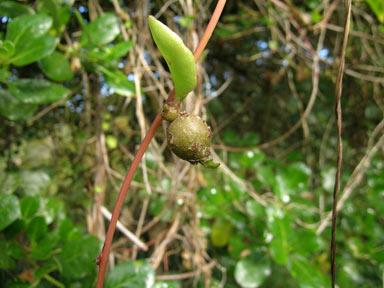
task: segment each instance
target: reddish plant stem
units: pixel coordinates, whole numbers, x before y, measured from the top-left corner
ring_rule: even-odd
[[[108,229],[104,245],[102,250],[96,261],[99,266],[96,288],[102,288],[103,286],[105,273],[108,261],[110,250],[117,221],[125,198],[136,170],[146,150],[162,120],[161,113],[159,112],[143,140],[137,153],[128,171],[119,193]],[[194,53],[195,63],[199,59],[213,32],[219,19],[226,2],[226,0],[218,0],[215,10],[199,43]],[[167,100],[167,103],[173,102],[174,98],[174,89],[170,94]]]

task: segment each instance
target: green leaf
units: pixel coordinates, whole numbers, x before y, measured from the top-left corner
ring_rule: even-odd
[[[7,250],[8,254],[12,257],[16,259],[22,259],[24,255],[24,250],[19,242],[13,241],[8,241]],[[0,251],[2,251],[1,249]]]
[[[63,219],[59,222],[58,227],[58,234],[61,240],[65,241],[70,234],[74,229],[74,226],[70,219]]]
[[[181,286],[180,282],[173,281],[169,280],[171,281],[156,281],[156,283],[150,288],[181,288]]]
[[[21,213],[24,219],[27,219],[34,215],[37,211],[39,207],[40,203],[39,196],[37,195],[33,196],[25,196],[20,203]]]
[[[27,104],[12,96],[8,90],[0,89],[0,114],[9,119],[13,121],[22,120],[26,120],[33,116],[38,106],[34,104]]]
[[[28,237],[31,241],[36,241],[43,237],[44,235],[47,231],[47,225],[45,221],[44,217],[40,216],[35,216],[28,224],[26,228],[26,233]]]
[[[4,177],[0,182],[0,193],[7,194],[11,194],[16,190],[20,183],[20,177],[19,173],[13,172],[7,172]]]
[[[226,220],[222,218],[217,218],[214,223],[212,228],[210,237],[213,245],[217,247],[222,247],[227,245],[232,236],[233,232],[233,228],[234,228],[232,224]]]
[[[30,6],[18,3],[14,1],[2,1],[0,4],[0,15],[7,17],[12,18],[25,14],[27,14],[31,15],[35,13],[33,9]]]
[[[21,162],[20,166],[23,168],[30,169],[37,168],[42,166],[49,165],[52,159],[52,155],[53,145],[51,138],[48,137],[43,139],[34,139],[29,141],[25,143],[21,150]]]
[[[7,252],[8,252],[7,242],[4,238],[0,238],[0,251],[2,251],[2,253],[0,253],[0,268],[5,269],[14,268],[15,264],[13,260]]]
[[[86,25],[82,37],[82,42],[86,42],[88,47],[95,47],[107,44],[113,41],[120,32],[119,23],[117,18],[114,14],[110,13],[106,13],[101,16],[94,21]]]
[[[315,231],[308,229],[300,228],[296,228],[293,237],[292,250],[299,254],[299,253],[304,256],[306,256],[317,251],[319,251],[324,248],[322,244],[321,238],[316,235]]]
[[[65,214],[65,206],[62,200],[61,200],[57,198],[53,198],[47,199],[45,198],[42,202],[41,208],[39,213],[43,216],[44,216],[45,220],[48,225],[52,223],[56,218],[60,218],[58,219],[64,218]]]
[[[50,54],[54,50],[56,39],[49,35],[45,35],[52,26],[52,18],[45,15],[24,15],[16,18],[8,24],[6,40],[12,41],[15,46],[15,51],[13,57],[8,61],[17,66],[21,66],[29,64],[42,58]]]
[[[30,256],[35,259],[42,260],[47,258],[50,254],[59,239],[56,235],[52,233],[47,233],[41,240],[32,244],[32,250]]]
[[[7,28],[7,32],[6,39],[11,41],[17,46],[21,42],[25,41],[27,39],[38,38],[44,35],[51,28],[52,24],[52,18],[48,16],[39,14],[37,15],[26,15],[18,17],[14,19],[8,24]]]
[[[34,62],[50,54],[54,51],[55,47],[56,38],[49,35],[44,35],[38,38],[30,37],[26,36],[16,47],[15,55],[9,61],[16,66],[23,66]]]
[[[274,187],[274,186],[276,182],[275,177],[276,175],[274,171],[268,166],[260,166],[257,170],[257,177],[264,185],[268,185],[270,187]]]
[[[368,3],[372,10],[376,15],[378,19],[381,23],[384,23],[384,2],[381,0],[366,0],[367,4]]]
[[[13,55],[15,50],[15,46],[14,43],[8,40],[6,40],[1,43],[0,44],[0,62],[6,63],[9,58]]]
[[[99,69],[104,75],[106,84],[111,88],[118,94],[123,96],[130,97],[135,93],[136,93],[135,85],[133,81],[128,80],[126,75],[125,75],[121,72],[117,70],[110,70],[105,68],[106,67],[99,66],[98,70]]]
[[[70,7],[68,6],[60,6],[57,0],[40,0],[38,4],[38,9],[39,13],[48,15],[52,17],[54,22],[53,24],[56,29],[56,30],[60,30],[61,26],[66,24],[70,18]]]
[[[175,88],[175,99],[182,101],[195,87],[197,82],[196,71],[196,67],[193,54],[185,45],[180,37],[165,25],[152,16],[149,16],[148,23],[154,40],[158,48],[166,61],[171,73]]]
[[[106,280],[105,288],[113,288],[117,287],[126,288],[134,288],[138,287],[143,288],[151,288],[155,281],[155,273],[153,269],[150,264],[145,261],[128,261],[118,265],[111,271]]]
[[[312,266],[307,260],[309,259],[296,257],[297,258],[293,259],[289,266],[290,273],[298,280],[300,288],[310,288],[314,287],[325,288],[330,287],[329,279],[320,273],[319,270]]]
[[[0,231],[1,231],[12,223],[21,216],[20,210],[19,201],[17,197],[13,195],[0,194]]]
[[[133,45],[133,41],[126,41],[117,44],[112,47],[105,47],[104,51],[106,60],[116,60],[126,55]]]
[[[290,236],[291,231],[290,224],[290,218],[285,213],[282,209],[275,205],[267,208],[268,224],[269,230],[273,237],[269,247],[271,252],[272,256],[276,262],[283,265],[287,263],[289,259],[289,255],[291,247],[288,241]]]
[[[243,288],[252,288],[259,287],[264,281],[271,273],[270,263],[265,253],[258,253],[251,256],[253,257],[248,257],[237,262],[235,270],[235,279],[238,284]]]
[[[40,66],[47,77],[53,80],[58,81],[66,81],[71,80],[74,76],[69,62],[67,58],[61,53],[55,50],[53,53],[46,57],[40,60]]]
[[[41,195],[45,193],[48,189],[51,183],[51,179],[50,177],[45,171],[41,170],[23,170],[21,173],[21,182],[20,186],[24,192],[25,194],[30,195],[40,194]]]
[[[97,238],[87,235],[82,237],[69,241],[63,246],[61,255],[59,257],[60,262],[62,266],[62,273],[63,277],[72,281],[76,279],[81,279],[91,275],[95,275],[95,265],[94,261],[100,252],[101,244]]]
[[[47,104],[55,102],[60,100],[64,98],[70,94],[70,90],[62,86],[43,79],[16,79],[8,83],[9,89],[13,96],[17,98],[21,101],[25,103],[38,104]]]

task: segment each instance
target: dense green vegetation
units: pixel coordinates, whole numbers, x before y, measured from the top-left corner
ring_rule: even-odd
[[[158,130],[135,176],[120,217],[121,225],[136,235],[148,249],[139,248],[121,229],[116,230],[105,287],[330,287],[330,215],[336,163],[336,132],[334,116],[334,95],[345,14],[342,1],[286,1],[229,1],[205,53],[197,65],[198,85],[186,99],[182,109],[203,116],[214,132],[212,156],[221,168],[210,170],[179,159],[166,146],[166,124]],[[0,287],[94,287],[97,270],[95,260],[101,250],[108,221],[104,210],[112,211],[124,176],[144,135],[173,86],[166,63],[152,41],[146,17],[153,14],[182,37],[186,45],[194,50],[216,4],[209,1],[164,1],[30,0],[32,1],[0,1]],[[342,287],[381,287],[384,273],[384,82],[384,8],[382,0],[353,1],[352,23],[347,50],[342,100],[343,118],[343,160],[337,240],[337,286]]]

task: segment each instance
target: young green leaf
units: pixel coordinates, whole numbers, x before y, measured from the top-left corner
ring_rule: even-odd
[[[175,98],[180,101],[184,99],[190,91],[192,91],[196,85],[197,80],[196,73],[196,68],[192,52],[187,48],[180,37],[165,25],[152,16],[149,16],[148,21],[152,36],[158,48],[166,61],[172,76],[175,88]]]

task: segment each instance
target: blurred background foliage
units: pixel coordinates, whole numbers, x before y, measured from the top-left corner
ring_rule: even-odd
[[[202,115],[214,130],[213,156],[222,164],[218,170],[211,171],[175,158],[166,146],[165,125],[156,134],[135,177],[120,218],[121,224],[145,243],[147,250],[137,247],[122,230],[116,230],[106,287],[330,287],[329,270],[330,215],[336,160],[336,128],[333,114],[334,90],[342,39],[344,8],[341,0],[229,1],[203,58],[198,64],[199,80],[195,90],[187,99],[183,109]],[[172,87],[170,73],[150,37],[146,17],[152,13],[180,35],[192,50],[196,46],[215,6],[215,1],[173,1],[23,0],[25,1],[0,1],[0,287],[90,287],[95,284],[96,268],[94,261],[100,251],[108,222],[105,211],[112,210],[123,178],[145,133]],[[337,287],[381,287],[384,273],[384,149],[384,52],[384,5],[382,0],[353,1],[350,41],[347,49],[342,101],[344,150],[339,221],[337,236]]]

